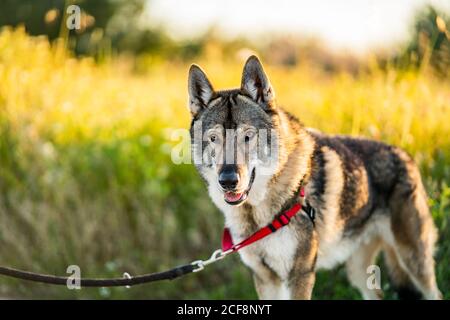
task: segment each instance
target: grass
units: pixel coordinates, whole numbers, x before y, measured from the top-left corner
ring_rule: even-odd
[[[188,65],[178,62],[163,61],[150,65],[144,74],[133,74],[122,59],[112,58],[98,64],[89,59],[75,59],[60,44],[51,45],[43,38],[28,37],[23,30],[4,29],[0,34],[0,202],[0,265],[63,275],[68,265],[79,264],[83,276],[120,276],[125,270],[132,275],[161,270],[199,258],[206,258],[219,244],[224,219],[206,195],[205,187],[190,164],[174,165],[169,155],[175,142],[169,138],[173,128],[188,128],[190,119],[186,106],[187,94],[186,85]],[[392,68],[384,73],[375,67],[370,72],[355,77],[344,73],[331,75],[312,68],[306,62],[292,69],[266,65],[280,102],[308,125],[329,133],[345,133],[365,136],[399,145],[412,153],[420,165],[430,198],[430,205],[440,232],[439,246],[436,252],[438,283],[446,299],[450,298],[450,231],[449,227],[450,207],[450,85],[422,71],[398,71]],[[32,298],[256,298],[249,272],[236,257],[231,257],[201,273],[171,282],[158,283],[131,288],[73,290],[0,278],[0,296]],[[202,65],[218,89],[239,84],[242,61],[213,54],[207,54],[196,62]],[[348,284],[343,267],[333,271],[319,272],[314,294],[317,299],[358,299],[360,294]],[[395,297],[383,273],[383,284],[389,299]]]

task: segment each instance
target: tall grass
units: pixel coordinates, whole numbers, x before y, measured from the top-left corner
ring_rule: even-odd
[[[171,162],[171,129],[189,127],[189,114],[186,107],[186,77],[188,66],[178,62],[163,61],[152,65],[144,75],[130,73],[120,58],[96,65],[91,59],[75,59],[60,44],[51,45],[43,38],[28,37],[23,30],[4,29],[0,34],[0,265],[64,275],[68,264],[80,265],[83,276],[119,276],[125,271],[134,274],[156,271],[209,255],[219,244],[223,218],[211,203],[202,183],[191,165],[176,165]],[[312,68],[306,62],[294,68],[267,66],[279,103],[299,117],[305,124],[329,133],[346,133],[365,136],[399,145],[415,156],[423,172],[433,213],[440,230],[440,241],[437,253],[439,284],[446,298],[450,298],[450,245],[449,232],[450,170],[450,85],[424,73],[374,70],[356,77],[345,74],[329,75]],[[5,297],[68,298],[256,298],[250,275],[236,256],[199,274],[191,275],[179,280],[130,288],[72,290],[0,278],[0,295]],[[239,84],[242,60],[206,55],[199,61],[218,88]],[[341,269],[319,273],[314,298],[360,298],[346,280]],[[394,298],[388,284],[384,281],[389,297]]]

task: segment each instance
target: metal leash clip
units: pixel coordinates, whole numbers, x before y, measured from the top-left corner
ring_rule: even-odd
[[[204,269],[205,265],[206,266],[222,259],[233,252],[233,250],[231,249],[224,252],[220,249],[214,251],[210,258],[207,260],[197,260],[191,263],[192,265],[196,267],[193,271],[194,272],[198,272]]]
[[[127,272],[124,272],[123,274],[123,278],[126,279],[130,279],[130,280],[132,279],[131,275]],[[130,288],[130,285],[128,285],[124,286],[128,289]]]

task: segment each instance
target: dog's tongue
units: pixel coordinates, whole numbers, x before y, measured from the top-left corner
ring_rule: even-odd
[[[227,201],[230,202],[235,202],[240,200],[242,196],[243,193],[226,192],[224,195]]]

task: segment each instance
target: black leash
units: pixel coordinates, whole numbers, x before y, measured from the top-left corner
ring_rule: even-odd
[[[131,276],[126,272],[122,278],[80,278],[78,279],[72,275],[68,277],[51,275],[31,272],[7,267],[0,267],[0,275],[2,275],[18,279],[55,285],[65,285],[67,286],[76,284],[76,280],[79,280],[80,287],[111,287],[124,286],[128,287],[163,280],[172,280],[181,277],[190,273],[201,271],[208,265],[222,259],[229,254],[233,252],[229,251],[224,253],[221,249],[217,249],[208,260],[197,260],[188,264],[182,265],[166,271],[135,276]]]
[[[140,275],[134,277],[126,275],[122,278],[99,279],[81,278],[79,283],[81,287],[106,287],[129,286],[138,285],[163,280],[172,280],[193,272],[195,272],[198,266],[194,264],[186,264],[166,271],[155,273]],[[36,273],[15,269],[14,268],[0,267],[0,275],[6,276],[19,279],[55,285],[66,285],[71,284],[74,279],[73,277],[67,277]]]

